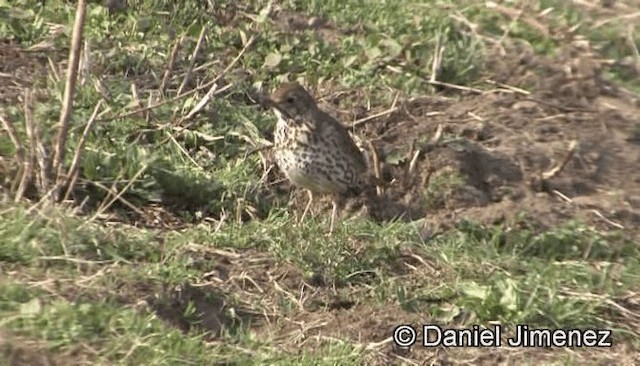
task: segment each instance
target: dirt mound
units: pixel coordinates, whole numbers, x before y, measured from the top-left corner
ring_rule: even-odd
[[[621,98],[622,93],[600,78],[600,69],[583,54],[569,52],[558,60],[546,60],[540,57],[531,63],[538,76],[534,93],[508,89],[464,97],[436,111],[430,110],[434,117],[421,118],[424,108],[414,106],[408,113],[414,118],[401,118],[406,125],[383,143],[381,150],[385,151],[385,144],[397,146],[407,145],[415,136],[434,135],[438,125],[445,132],[435,147],[425,146],[427,150],[417,163],[416,174],[431,177],[425,180],[428,187],[436,186],[436,191],[425,196],[423,187],[412,185],[413,201],[425,201],[432,206],[424,212],[428,218],[445,222],[452,211],[458,216],[468,216],[484,222],[496,222],[511,217],[521,211],[526,211],[546,226],[557,225],[571,216],[576,216],[602,228],[624,228],[629,231],[635,231],[640,219],[638,200],[640,193],[640,174],[634,167],[640,163],[640,147],[638,140],[640,110],[635,99]],[[437,177],[449,176],[448,184],[437,183]],[[455,176],[462,176],[463,183],[455,185]],[[439,200],[433,200],[433,194],[444,196]]]

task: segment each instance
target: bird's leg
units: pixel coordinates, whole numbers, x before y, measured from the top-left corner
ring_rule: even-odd
[[[337,215],[338,204],[335,199],[332,202],[332,212],[329,231],[330,236],[333,232],[334,227],[335,219]]]
[[[339,195],[334,196],[332,200],[332,212],[330,224],[329,234],[332,234],[335,226],[335,223],[336,219],[339,215],[338,216],[338,211],[343,209],[345,205],[345,198],[343,195],[337,194]]]
[[[302,223],[306,215],[310,209],[312,203],[313,197],[313,193],[311,190],[307,190],[309,199],[307,204],[299,221],[299,223]]]

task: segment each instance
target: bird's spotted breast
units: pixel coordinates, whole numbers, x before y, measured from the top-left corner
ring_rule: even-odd
[[[333,125],[338,121],[313,120],[314,117],[325,117],[325,114],[319,115],[297,115],[295,120],[274,108],[277,119],[274,136],[275,157],[278,165],[290,181],[297,186],[305,188],[315,192],[330,193],[345,193],[358,191],[361,184],[361,176],[364,172],[362,166],[358,163],[362,156],[352,156],[354,151],[350,146],[354,144],[346,129],[337,128]],[[361,153],[356,148],[355,152]]]

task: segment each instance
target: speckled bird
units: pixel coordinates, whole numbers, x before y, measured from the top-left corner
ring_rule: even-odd
[[[319,108],[314,99],[299,83],[294,82],[282,85],[270,95],[270,102],[277,119],[274,136],[275,158],[279,167],[295,186],[307,189],[310,198],[300,220],[302,222],[311,205],[314,193],[331,195],[333,205],[329,233],[333,232],[338,207],[344,198],[360,194],[368,185],[368,168],[365,158],[345,127],[341,123]]]

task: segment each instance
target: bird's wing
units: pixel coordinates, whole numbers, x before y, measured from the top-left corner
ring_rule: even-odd
[[[320,110],[318,112],[323,114],[322,119],[329,123],[322,124],[324,131],[321,132],[327,136],[332,136],[335,140],[337,144],[336,148],[344,149],[353,166],[362,173],[367,172],[367,166],[366,161],[362,153],[349,134],[347,128],[338,121],[325,112]]]

